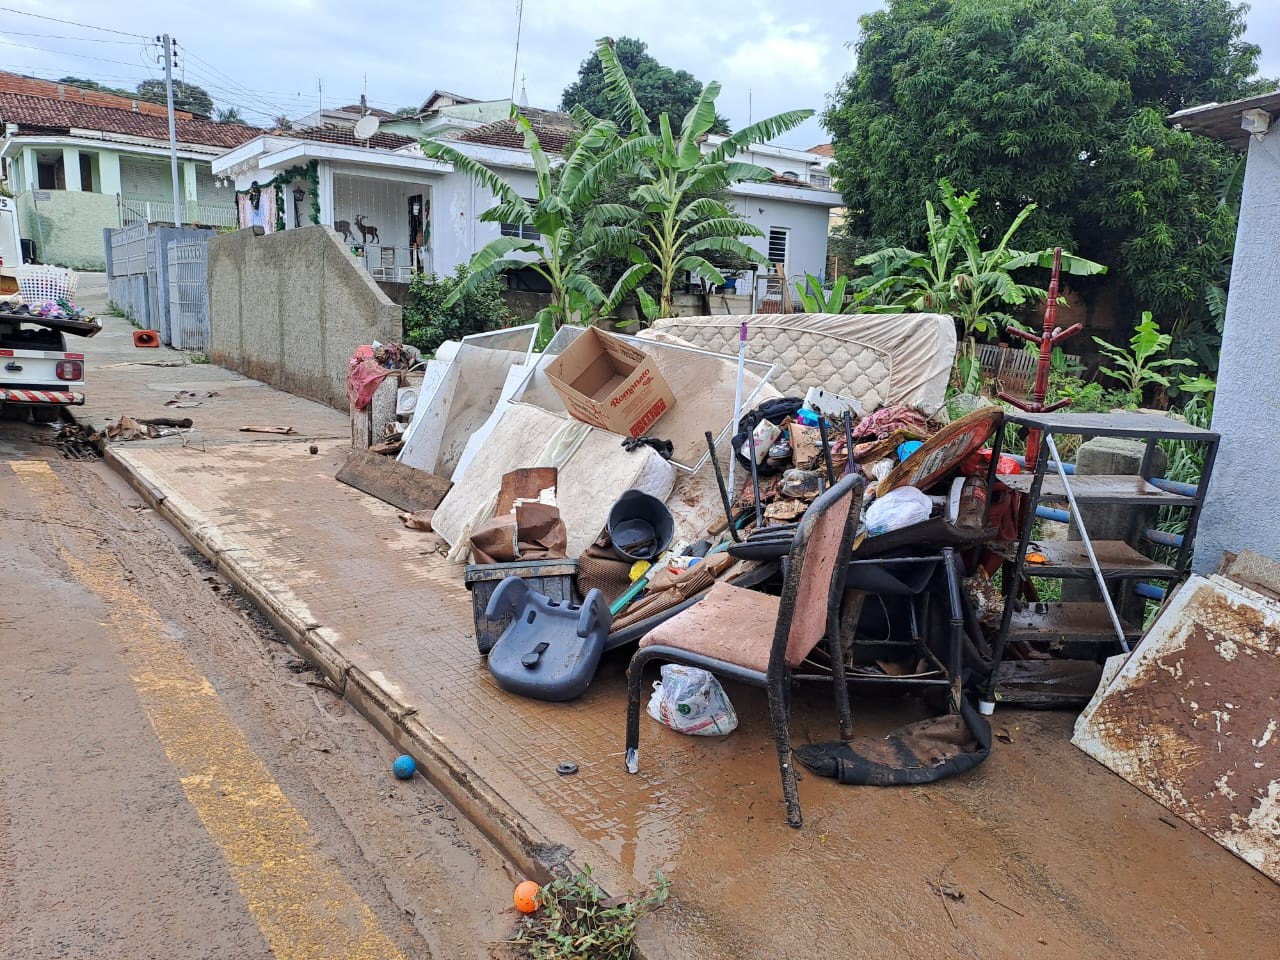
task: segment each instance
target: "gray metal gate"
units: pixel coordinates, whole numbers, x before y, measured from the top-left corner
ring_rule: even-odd
[[[209,345],[210,335],[207,271],[207,241],[192,242],[174,242],[168,245],[167,255],[169,303],[169,315],[171,326],[172,345],[180,349],[206,351]]]

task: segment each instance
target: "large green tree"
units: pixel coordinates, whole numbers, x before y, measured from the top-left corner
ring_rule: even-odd
[[[657,133],[657,117],[664,113],[672,117],[683,117],[694,107],[703,91],[703,85],[689,72],[665,67],[647,52],[647,44],[637,39],[622,37],[615,42],[614,51],[644,113],[653,120],[652,132]],[[614,115],[615,106],[609,99],[605,74],[598,56],[593,54],[581,62],[577,79],[567,86],[562,95],[561,109],[567,111],[580,105],[594,116],[626,120]],[[726,119],[716,114],[712,133],[729,133],[729,127]]]
[[[173,83],[174,109],[187,111],[200,116],[210,116],[213,111],[213,101],[208,92],[198,85],[175,80]],[[137,87],[137,95],[140,99],[160,104],[167,104],[166,86],[163,80],[151,79],[140,82]]]
[[[944,178],[984,198],[974,213],[979,229],[999,237],[1028,202],[1038,206],[1019,237],[1030,248],[1060,243],[1080,255],[1109,265],[1131,304],[1188,326],[1206,313],[1204,289],[1221,283],[1235,221],[1233,204],[1221,202],[1223,185],[1235,161],[1227,147],[1171,128],[1163,119],[1168,112],[1201,102],[1227,100],[1253,92],[1258,47],[1242,42],[1247,7],[1224,0],[889,0],[887,9],[862,17],[856,68],[840,84],[824,117],[835,146],[835,171],[847,203],[850,247],[861,253],[885,245],[917,246],[923,242],[922,200],[939,198],[938,180]]]

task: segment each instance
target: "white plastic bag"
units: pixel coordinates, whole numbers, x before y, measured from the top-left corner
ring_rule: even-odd
[[[897,530],[928,519],[932,510],[932,503],[928,496],[916,487],[904,486],[895,489],[874,501],[868,509],[866,514],[867,536],[875,536]]]
[[[665,664],[661,666],[662,680],[654,682],[653,691],[647,709],[650,716],[672,729],[685,734],[704,736],[721,736],[734,731],[738,722],[736,713],[718,680],[706,670],[677,664]]]

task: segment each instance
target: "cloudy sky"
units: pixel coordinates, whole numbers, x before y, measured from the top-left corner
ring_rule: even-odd
[[[418,104],[436,87],[485,100],[511,94],[518,0],[410,0],[406,3],[339,2],[335,0],[229,0],[189,4],[143,0],[104,5],[100,0],[10,0],[0,11],[0,68],[55,79],[70,74],[124,87],[163,73],[155,61],[155,47],[140,39],[169,31],[179,42],[180,75],[208,89],[220,106],[235,104],[250,123],[265,123],[282,113],[296,117],[311,111],[321,101],[330,106],[355,102],[365,90],[370,104],[389,109]],[[823,108],[826,98],[854,62],[848,44],[857,38],[857,16],[883,6],[882,0],[812,0],[797,7],[770,0],[525,0],[518,67],[532,105],[554,107],[597,37],[626,35],[643,39],[660,62],[723,84],[719,108],[735,128],[770,114],[799,107]],[[1254,0],[1247,37],[1263,47],[1262,74],[1280,76],[1280,0]],[[789,134],[782,142],[804,148],[829,139],[814,119]],[[67,23],[17,14],[24,10]],[[122,31],[112,34],[76,24]]]

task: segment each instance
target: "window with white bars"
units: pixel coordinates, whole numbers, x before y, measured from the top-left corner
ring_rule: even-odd
[[[767,254],[769,262],[784,268],[788,260],[789,245],[789,228],[770,227],[768,234]]]

